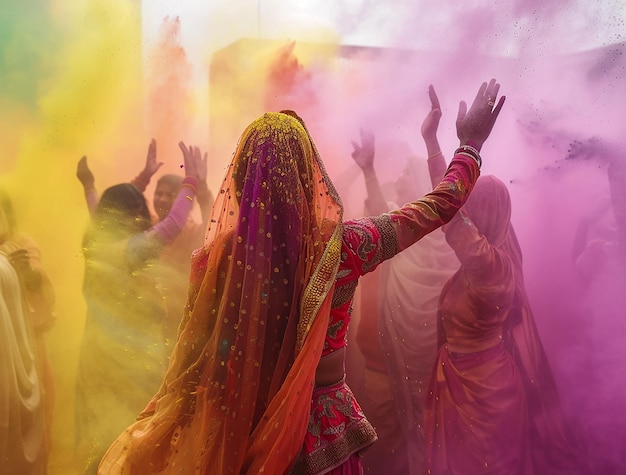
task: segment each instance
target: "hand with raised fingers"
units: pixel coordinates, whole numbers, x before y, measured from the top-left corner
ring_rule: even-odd
[[[353,151],[351,155],[357,165],[363,170],[373,167],[375,152],[375,137],[373,133],[365,129],[360,129],[361,142],[360,144],[352,140]]]
[[[210,205],[213,199],[212,195],[208,187],[207,179],[208,175],[208,154],[206,151],[203,155],[200,149],[201,148],[193,146],[194,154],[200,157],[198,164],[198,200],[201,206],[206,205]]]
[[[77,170],[76,175],[85,190],[93,190],[95,186],[95,180],[94,176],[87,163],[87,157],[83,156],[79,161],[77,165]]]
[[[437,133],[442,113],[438,97],[432,85],[430,85],[428,91],[431,104],[431,108],[424,120],[421,126],[421,132],[422,136],[426,142],[437,139]]]
[[[208,167],[207,163],[208,159],[208,154],[206,151],[203,155],[200,148],[194,145],[193,149],[194,149],[193,153],[199,158],[198,165],[198,176],[199,184],[202,183],[206,184],[208,172]]]
[[[481,85],[475,98],[471,106],[468,111],[465,101],[460,102],[456,123],[457,135],[461,145],[469,145],[475,148],[479,151],[489,136],[505,101],[505,96],[498,97],[500,85],[495,79],[491,79],[489,83],[485,82]]]
[[[148,148],[144,169],[141,173],[149,179],[160,169],[164,162],[157,162],[157,153],[156,140],[152,138]]]
[[[179,146],[183,154],[185,176],[194,178],[200,183],[203,179],[206,183],[207,160],[207,156],[202,157],[202,153],[199,147],[195,146],[187,146],[183,141],[179,142]],[[204,173],[204,177],[200,175]]]

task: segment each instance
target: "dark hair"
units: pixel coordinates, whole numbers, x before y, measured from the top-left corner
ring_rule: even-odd
[[[158,186],[162,184],[166,184],[171,186],[178,190],[182,185],[183,181],[183,177],[179,175],[173,174],[165,174],[160,177],[155,185]]]
[[[113,240],[126,238],[146,230],[151,226],[150,214],[144,195],[132,184],[124,183],[110,187],[104,191],[93,214],[91,227],[88,236],[97,233],[103,233]]]

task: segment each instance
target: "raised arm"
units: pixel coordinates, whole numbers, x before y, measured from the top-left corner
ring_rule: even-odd
[[[489,83],[485,82],[481,86],[468,112],[465,101],[460,101],[456,124],[457,133],[460,143],[460,148],[468,146],[480,151],[491,132],[505,101],[505,96],[500,96],[496,106],[496,101],[500,86],[495,79],[491,79]]]
[[[149,238],[156,238],[163,244],[167,244],[173,241],[183,228],[192,209],[194,200],[197,193],[200,172],[202,167],[202,158],[197,148],[192,146],[188,147],[181,141],[179,146],[183,154],[184,162],[185,177],[183,183],[171,208],[167,216],[149,230],[145,235]]]
[[[386,255],[392,255],[406,248],[424,236],[451,220],[466,201],[479,175],[482,161],[479,152],[491,132],[505,100],[503,95],[495,105],[500,85],[493,79],[482,84],[469,110],[465,102],[461,101],[456,123],[457,133],[460,143],[442,179],[431,193],[418,200],[388,214],[392,232],[395,237],[395,243],[389,244],[397,246],[394,252],[385,251]],[[433,89],[431,97],[431,111],[438,108],[438,101],[432,102],[436,97]]]
[[[208,172],[207,163],[208,156],[206,151],[203,156],[199,147],[193,147],[192,153],[197,157],[198,163],[198,179],[197,198],[201,213],[203,228],[206,228],[210,217],[214,201],[214,197],[207,183],[207,176]]]
[[[182,230],[192,209],[197,191],[199,161],[199,157],[193,153],[192,147],[188,147],[181,141],[179,146],[183,154],[185,175],[182,185],[168,214],[165,218],[146,231],[132,237],[126,245],[126,253],[129,265],[135,267],[142,264],[147,258],[156,256],[163,247],[173,241]]]
[[[83,156],[78,162],[76,175],[83,187],[86,204],[90,215],[92,215],[96,208],[99,198],[95,186],[95,178],[87,163],[87,157]]]
[[[144,168],[130,183],[132,184],[143,193],[144,193],[153,175],[160,169],[164,162],[157,162],[157,153],[156,140],[152,139],[149,145]]]
[[[432,185],[434,189],[442,180],[447,167],[446,162],[437,137],[438,126],[442,115],[438,97],[432,85],[430,85],[428,91],[431,104],[431,108],[424,120],[421,127],[421,133],[426,146],[428,157],[427,161]]]
[[[490,243],[484,234],[480,232],[467,214],[462,209],[446,227],[446,240],[463,266],[467,277],[467,285],[471,288],[481,289],[482,294],[475,297],[480,300],[492,300],[493,296],[490,291],[505,298],[504,294],[508,294],[511,298],[515,287],[514,280],[509,278],[514,269],[509,255]],[[505,283],[510,283],[509,289],[503,293]]]
[[[367,194],[366,203],[367,212],[373,214],[381,214],[388,211],[387,203],[383,194],[374,168],[375,146],[375,138],[374,134],[361,128],[360,132],[361,140],[360,144],[354,141],[351,142],[353,147],[352,158],[362,171],[365,181]]]

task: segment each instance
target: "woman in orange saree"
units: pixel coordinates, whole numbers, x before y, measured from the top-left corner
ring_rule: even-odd
[[[164,382],[139,419],[117,438],[100,464],[99,474],[228,473],[361,474],[359,453],[377,438],[345,382],[345,345],[351,305],[359,277],[451,219],[466,200],[479,174],[479,157],[456,154],[443,180],[433,192],[397,211],[371,218],[342,222],[342,206],[304,123],[293,112],[267,113],[250,124],[243,133],[213,209],[204,247],[193,254],[188,302]],[[504,100],[494,109],[485,107],[488,97],[495,97],[500,86],[494,81],[483,84],[465,123],[479,141],[487,138]]]
[[[537,474],[578,473],[582,468],[574,440],[561,413],[557,388],[536,327],[523,282],[521,250],[511,223],[511,199],[505,184],[492,175],[479,178],[471,197],[462,209],[444,229],[447,241],[455,251],[461,263],[460,269],[445,285],[439,301],[440,349],[427,394],[425,426],[427,447],[427,463],[425,472],[434,475],[447,474]]]

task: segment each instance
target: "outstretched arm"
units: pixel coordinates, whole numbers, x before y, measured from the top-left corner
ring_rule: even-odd
[[[466,201],[479,175],[482,161],[479,151],[491,132],[505,100],[503,95],[494,108],[500,85],[493,79],[488,83],[482,83],[469,111],[464,101],[460,103],[456,126],[460,143],[443,178],[433,191],[422,198],[388,214],[392,230],[387,230],[387,234],[395,237],[384,252],[387,255],[392,255],[406,248],[437,228],[450,221]],[[377,219],[385,220],[384,215]]]

